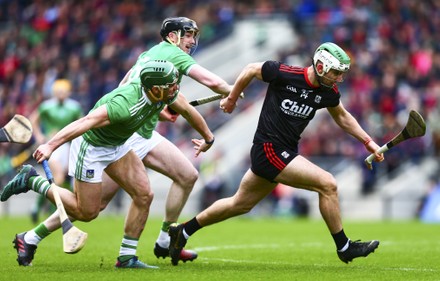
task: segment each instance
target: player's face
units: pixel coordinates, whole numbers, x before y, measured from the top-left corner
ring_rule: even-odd
[[[184,36],[180,38],[180,42],[179,47],[181,49],[185,52],[189,54],[194,46],[198,43],[197,42],[195,35],[196,34],[192,31],[188,31],[190,32],[185,32]]]
[[[346,72],[339,71],[334,69],[330,69],[326,74],[322,76],[322,79],[321,83],[322,83],[329,87],[332,87],[339,83],[343,82],[346,74]]]
[[[57,88],[59,89],[54,89],[53,93],[54,97],[56,97],[59,101],[63,101],[69,97],[70,95],[70,90],[63,88]]]
[[[176,83],[170,84],[169,83],[165,89],[164,87],[164,93],[163,102],[167,103],[169,101],[173,100],[179,89],[179,85],[176,81]]]

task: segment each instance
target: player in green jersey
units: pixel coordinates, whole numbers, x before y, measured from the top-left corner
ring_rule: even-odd
[[[157,171],[170,178],[172,182],[165,207],[165,216],[153,250],[156,257],[169,257],[169,246],[170,238],[168,234],[169,225],[178,221],[181,212],[184,207],[198,177],[198,172],[189,159],[172,143],[155,131],[156,124],[152,126],[144,126],[128,140],[133,149],[147,168]],[[127,83],[138,77],[144,63],[152,59],[164,59],[173,63],[179,72],[179,84],[184,75],[191,78],[215,92],[227,96],[232,88],[226,81],[198,64],[191,55],[196,49],[200,33],[196,22],[186,17],[175,17],[164,19],[160,33],[163,41],[141,54],[134,65],[122,80],[121,84]],[[118,185],[108,177],[104,176],[105,190],[106,195],[103,199],[102,208],[106,206],[118,189]],[[181,261],[193,260],[198,257],[195,251],[183,249],[180,256]],[[161,118],[174,122],[178,115],[172,115],[166,110],[162,110]],[[170,105],[174,111],[181,112],[175,105]],[[187,100],[180,93],[178,99]],[[187,113],[185,112],[181,115],[186,118]]]
[[[165,207],[165,217],[154,247],[154,254],[158,257],[169,257],[168,249],[170,239],[168,233],[169,225],[177,221],[198,177],[198,172],[189,159],[171,142],[154,130],[160,115],[156,115],[126,141],[142,161],[145,167],[157,171],[170,178],[172,182]],[[183,17],[169,18],[164,20],[160,31],[163,41],[140,55],[136,63],[127,73],[119,86],[136,81],[146,62],[152,59],[164,59],[174,64],[179,73],[178,84],[184,75],[188,76],[209,88],[213,91],[227,96],[233,87],[216,75],[197,64],[190,54],[196,48],[199,35],[199,29],[193,20]],[[38,228],[48,229],[51,233],[61,227],[57,216],[52,216],[35,228],[27,232],[24,238],[25,242],[37,246],[47,235],[45,231],[42,235]],[[103,187],[101,209],[103,210],[112,199],[119,189],[119,185],[104,173],[103,178]],[[179,113],[188,120],[200,120],[200,115],[192,106],[187,110],[179,105],[184,104],[186,108],[188,102],[180,92],[176,102],[171,105],[172,109]],[[194,260],[197,256],[197,252],[183,249],[180,256],[181,261]],[[161,119],[174,122],[178,115],[172,115],[165,109],[160,112]],[[23,252],[23,258],[32,254]]]
[[[38,175],[32,166],[26,164],[20,171],[5,187],[0,197],[1,201],[5,201],[14,194],[26,192],[31,189],[54,201],[52,188],[57,188],[68,214],[75,220],[90,221],[97,217],[101,208],[100,203],[103,191],[102,176],[104,171],[113,179],[131,196],[132,200],[125,222],[124,235],[116,265],[117,268],[157,268],[139,261],[136,255],[138,241],[146,224],[153,195],[145,168],[141,160],[126,143],[127,139],[143,125],[154,121],[166,104],[173,104],[173,108],[181,112],[194,110],[189,104],[182,103],[178,98],[178,72],[170,62],[159,60],[146,62],[140,74],[140,79],[117,88],[100,99],[92,110],[84,117],[67,125],[46,143],[38,147],[32,156],[40,163],[51,156],[52,152],[64,143],[72,140],[69,163],[69,173],[74,179],[75,193],[50,185],[46,179]],[[35,242],[38,238],[47,236],[50,232],[43,223],[28,238],[34,241],[25,240],[26,233],[17,234],[14,241],[20,265],[30,265],[37,247]],[[211,147],[214,136],[200,115],[194,115],[190,123],[201,135],[204,139],[192,141],[198,154],[207,150]],[[52,221],[57,215],[56,211],[47,221]]]
[[[41,144],[45,142],[65,126],[83,116],[83,112],[81,106],[77,101],[70,98],[72,87],[70,81],[63,79],[54,80],[52,87],[52,93],[53,97],[42,102],[34,112],[30,116],[30,120],[34,129],[34,136],[37,144]],[[68,159],[70,143],[65,143],[56,150],[52,155],[49,161],[49,165],[52,171],[55,183],[59,186],[65,186],[70,187],[70,183],[65,181],[68,169]],[[37,223],[39,214],[48,202],[44,196],[38,196],[36,203],[31,212],[31,218],[34,223]],[[56,209],[53,204],[49,209],[51,213]]]

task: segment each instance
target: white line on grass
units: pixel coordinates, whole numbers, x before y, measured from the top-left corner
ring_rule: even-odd
[[[322,243],[314,242],[312,243],[292,243],[280,245],[281,244],[270,244],[236,245],[210,246],[206,247],[198,247],[194,248],[195,251],[200,252],[219,251],[224,250],[247,249],[265,249],[269,248],[274,249],[290,247],[295,248],[301,247],[308,248],[312,247],[313,248],[321,247],[325,244]],[[217,261],[235,263],[243,263],[262,264],[285,265],[292,265],[292,263],[273,261],[271,262],[265,261],[245,260],[233,259],[213,258],[199,257],[199,259],[208,264],[211,261]],[[429,272],[439,272],[439,270],[430,268],[420,268],[398,267],[385,267],[379,269],[383,270],[390,271],[396,271]],[[315,264],[314,267],[328,267],[325,265],[319,264]],[[361,268],[364,266],[355,266]],[[367,267],[370,269],[372,267]]]
[[[300,247],[307,248],[319,248],[324,246],[325,245],[323,243],[313,242],[310,243],[303,243],[299,244],[297,243],[281,244],[283,245],[277,244],[258,244],[248,245],[250,244],[242,245],[232,245],[214,246],[198,247],[194,248],[195,251],[200,252],[216,251],[223,250],[249,249],[264,249],[271,248],[269,249],[287,248],[285,247],[296,248]]]
[[[271,261],[265,261],[245,260],[229,259],[217,258],[213,258],[199,257],[199,259],[205,263],[209,263],[211,261],[216,261],[234,263],[257,264],[262,264],[283,265],[295,265],[287,262]],[[376,268],[376,270],[392,271],[419,272],[437,272],[440,271],[435,269],[429,268],[418,268],[396,267],[385,267],[383,268]],[[313,268],[328,268],[328,265],[317,264],[313,264]],[[361,268],[371,270],[371,266],[365,267],[367,266],[362,266],[356,265],[356,268]]]

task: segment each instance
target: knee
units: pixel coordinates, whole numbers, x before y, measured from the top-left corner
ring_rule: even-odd
[[[153,200],[154,196],[154,192],[150,189],[151,190],[142,190],[132,197],[134,204],[141,206],[150,206]]]
[[[337,184],[336,180],[332,174],[328,173],[327,173],[319,178],[321,178],[321,184],[320,193],[324,195],[332,196],[333,195],[337,195]]]
[[[93,210],[95,209],[84,209],[86,210],[81,210],[80,216],[81,217],[77,219],[84,222],[89,222],[93,220],[98,217],[100,211],[99,209]]]
[[[190,190],[192,190],[193,187],[199,176],[198,170],[193,167],[192,168],[181,175],[174,179],[179,185],[186,188]]]

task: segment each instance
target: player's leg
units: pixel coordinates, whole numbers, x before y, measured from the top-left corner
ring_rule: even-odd
[[[165,217],[154,248],[154,254],[158,257],[164,258],[169,256],[169,248],[170,238],[168,232],[170,224],[177,222],[182,210],[186,203],[189,196],[198,177],[198,172],[188,159],[176,146],[166,139],[161,137],[162,140],[156,145],[152,149],[143,159],[144,165],[172,179],[172,183],[168,193],[165,208]],[[182,250],[180,258],[184,262],[193,260],[197,258],[197,253],[189,250]]]
[[[317,192],[319,195],[319,208],[322,216],[335,242],[338,251],[338,255],[341,260],[346,263],[350,262],[354,258],[362,256],[366,256],[375,250],[379,246],[379,241],[367,241],[369,242],[350,241],[343,230],[338,197],[336,180],[332,175],[298,154],[275,179],[276,181],[284,184]]]
[[[57,186],[67,188],[72,191],[71,187],[66,184],[66,178],[68,171],[68,160],[70,145],[70,143],[65,143],[55,150],[48,161],[53,176],[54,182]],[[32,211],[31,216],[32,220],[37,224],[39,214],[42,209],[46,206],[50,214],[56,210],[56,205],[50,202],[43,196],[39,196],[36,206]]]
[[[176,146],[166,139],[163,139],[160,143],[153,148],[143,159],[144,165],[168,177],[173,181],[168,194],[166,204],[166,208],[165,221],[173,222],[177,221],[183,208],[184,207],[196,181],[198,178],[198,172],[189,160]]]
[[[39,224],[34,228],[28,231],[16,235],[13,241],[14,246],[17,250],[20,248],[17,259],[20,265],[30,266],[39,243],[45,239],[49,235],[53,232],[61,228],[61,226],[58,211],[55,211],[44,221]],[[103,176],[103,185],[100,210],[103,211],[119,189],[119,185],[116,183],[104,173]],[[69,216],[71,222],[75,221],[75,218]],[[46,202],[48,202],[45,197],[42,196]]]
[[[103,187],[101,197],[101,205],[100,210],[103,211],[114,197],[119,190],[120,187],[118,183],[117,183],[104,172],[103,175]]]
[[[318,192],[319,196],[319,205],[320,211],[331,233],[336,233],[342,230],[342,224],[341,220],[336,182],[335,178],[331,174],[299,155],[287,165],[275,179],[275,181],[291,186]]]
[[[248,170],[242,179],[239,187],[236,193],[231,197],[220,199],[215,202],[209,207],[198,214],[196,218],[200,226],[203,227],[226,220],[226,219],[247,213],[264,198],[275,188],[276,184],[256,175],[250,170]]]
[[[17,251],[17,260],[20,265],[27,266],[32,265],[32,261],[39,243],[54,231],[62,227],[61,226],[58,211],[54,211],[46,220],[42,222],[32,229],[28,231],[17,234],[16,235],[13,241],[14,247]],[[72,217],[70,221],[75,221]]]
[[[29,185],[36,186],[40,186],[39,190],[47,189],[45,197],[46,195],[53,203],[53,188],[57,188],[66,210],[74,219],[79,219],[85,221],[89,221],[96,217],[99,212],[99,202],[97,205],[95,201],[100,199],[100,184],[91,184],[89,183],[76,181],[75,194],[66,189],[55,186],[50,186],[47,180],[43,178],[35,172],[35,174],[29,178]],[[51,216],[32,230],[25,232],[16,235],[13,241],[14,247],[17,251],[17,260],[20,265],[27,266],[31,265],[39,242],[46,237],[53,231],[61,227],[58,212],[54,212]]]
[[[50,188],[49,182],[41,176],[29,165],[25,165],[17,176],[10,182],[10,186],[15,188],[16,191],[20,191],[32,189],[48,197],[53,201],[52,188],[57,188],[66,210],[69,214],[72,220],[79,219],[89,221],[98,215],[100,207],[99,203],[101,195],[100,173],[102,173],[103,167],[94,167],[95,173],[98,183],[91,183],[75,180],[75,194],[68,190],[63,188],[55,187]],[[17,250],[19,265],[30,265],[34,255],[38,243],[53,231],[60,228],[60,224],[58,212],[55,212],[47,219],[32,230],[18,234],[13,241]],[[72,169],[71,176],[75,176],[75,167],[77,162],[78,150],[81,145],[81,139],[75,139],[72,148],[74,157],[70,157]],[[87,157],[94,159],[96,155],[91,150],[87,151],[88,156],[83,159],[87,162]]]
[[[155,268],[139,261],[136,256],[136,252],[139,240],[146,223],[149,213],[149,209],[153,198],[153,194],[145,168],[142,162],[134,152],[131,150],[122,157],[109,165],[105,170],[107,174],[129,194],[132,200],[125,222],[124,231],[124,236],[121,244],[119,256],[115,266],[119,268]]]
[[[38,244],[53,232],[61,228],[61,226],[58,211],[55,211],[44,221],[39,224],[33,229],[17,234],[13,240],[14,246],[17,250],[20,248],[17,259],[20,265],[30,265],[34,257]],[[103,176],[103,187],[101,199],[101,205],[100,210],[103,210],[111,200],[119,189],[119,185],[116,183],[104,173]],[[69,216],[71,222],[75,221],[75,218]],[[44,202],[48,202],[44,196],[40,196],[44,199]]]
[[[236,193],[231,197],[220,199],[216,201],[206,209],[201,212],[195,217],[186,223],[175,226],[171,226],[169,232],[171,240],[170,243],[170,254],[173,265],[177,265],[179,260],[178,258],[182,249],[185,245],[188,238],[197,231],[203,227],[211,225],[225,220],[229,218],[247,213],[264,198],[275,188],[276,184],[256,175],[249,169],[244,176]]]

